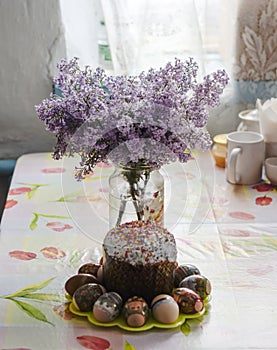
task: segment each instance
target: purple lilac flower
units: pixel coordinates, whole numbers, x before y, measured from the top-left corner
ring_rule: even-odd
[[[59,74],[53,81],[62,92],[62,97],[52,95],[35,107],[39,117],[45,124],[46,128],[57,136],[53,157],[57,160],[66,154],[72,155],[77,152],[81,157],[81,163],[76,173],[79,179],[91,171],[98,162],[105,162],[109,160],[116,163],[126,164],[141,162],[159,167],[173,161],[185,162],[189,159],[191,150],[196,148],[207,150],[211,144],[210,134],[205,129],[208,117],[207,107],[216,107],[219,103],[219,98],[228,82],[228,76],[224,70],[220,70],[205,77],[201,83],[197,83],[198,64],[191,58],[183,62],[176,58],[174,63],[169,62],[162,68],[156,70],[152,68],[147,72],[143,72],[137,76],[107,76],[102,68],[98,68],[94,71],[88,66],[83,69],[79,67],[78,58],[74,58],[68,62],[63,59],[58,66]]]

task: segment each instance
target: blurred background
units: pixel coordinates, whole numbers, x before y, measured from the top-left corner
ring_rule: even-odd
[[[271,97],[277,97],[277,0],[269,0],[105,0],[0,0],[0,131],[0,217],[4,205],[10,179],[16,161],[22,154],[47,151],[51,152],[54,144],[54,136],[47,132],[35,112],[34,107],[55,90],[53,83],[57,63],[63,58],[79,57],[81,65],[89,65],[94,68],[101,65],[110,74],[136,74],[151,67],[157,68],[177,57],[183,59],[193,56],[200,66],[200,80],[203,75],[224,67],[232,80],[222,96],[222,104],[210,113],[208,128],[212,136],[235,130],[239,123],[238,113],[243,110],[255,108],[256,99],[266,100]]]

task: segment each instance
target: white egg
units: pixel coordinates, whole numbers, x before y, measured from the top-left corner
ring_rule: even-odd
[[[164,294],[160,294],[153,299],[151,305],[152,314],[155,319],[159,322],[164,324],[168,324],[173,323],[178,319],[179,313],[179,307],[176,301],[170,295]]]

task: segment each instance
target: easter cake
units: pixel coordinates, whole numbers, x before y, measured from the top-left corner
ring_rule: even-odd
[[[175,240],[173,235],[165,229],[153,223],[145,223],[137,221],[133,221],[119,226],[112,229],[106,234],[103,244],[103,281],[107,290],[119,293],[124,301],[135,295],[145,298],[148,303],[156,296],[163,293],[171,293],[174,286],[174,271],[177,266],[177,252]]]

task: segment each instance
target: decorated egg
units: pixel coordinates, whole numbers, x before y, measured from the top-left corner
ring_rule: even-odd
[[[98,298],[94,304],[93,309],[93,314],[95,318],[99,321],[104,323],[109,322],[110,322],[116,318],[120,314],[122,307],[122,300],[121,296],[117,293],[113,292],[109,292],[103,294]]]
[[[99,282],[96,277],[90,274],[78,274],[72,276],[66,281],[65,285],[65,289],[67,293],[71,296],[73,296],[74,292],[80,287],[86,284],[91,283],[99,283]]]
[[[160,294],[153,299],[151,305],[152,314],[155,319],[159,322],[165,324],[167,324],[174,323],[177,319],[179,315],[179,307],[177,303],[172,296],[164,294]]]
[[[148,318],[149,312],[148,306],[146,302],[142,297],[135,296],[130,298],[125,302],[125,303],[123,307],[123,315],[127,323],[130,327],[139,327],[143,326],[146,322]]]
[[[211,284],[209,280],[205,277],[201,275],[192,275],[187,277],[180,282],[179,287],[189,288],[190,289],[197,293],[202,299],[205,299],[211,292]]]
[[[174,285],[176,288],[179,287],[180,282],[185,278],[191,275],[200,274],[200,272],[198,268],[194,265],[190,264],[182,264],[177,267],[174,272]]]
[[[79,310],[83,312],[88,312],[93,310],[93,308],[94,304],[99,297],[106,292],[105,288],[102,285],[94,283],[90,283],[82,286],[78,288],[75,292],[73,296],[73,303],[75,307]]]
[[[100,265],[100,266],[97,272],[97,278],[100,283],[104,282],[103,281],[103,265]]]
[[[89,263],[87,263],[79,267],[78,274],[82,273],[89,274],[93,275],[93,276],[97,277],[97,272],[101,265],[99,264]]]
[[[194,314],[199,312],[203,310],[204,306],[204,303],[201,297],[196,293],[190,289],[186,288],[178,288],[174,290],[173,295],[174,300],[178,303],[180,311],[185,314]]]

